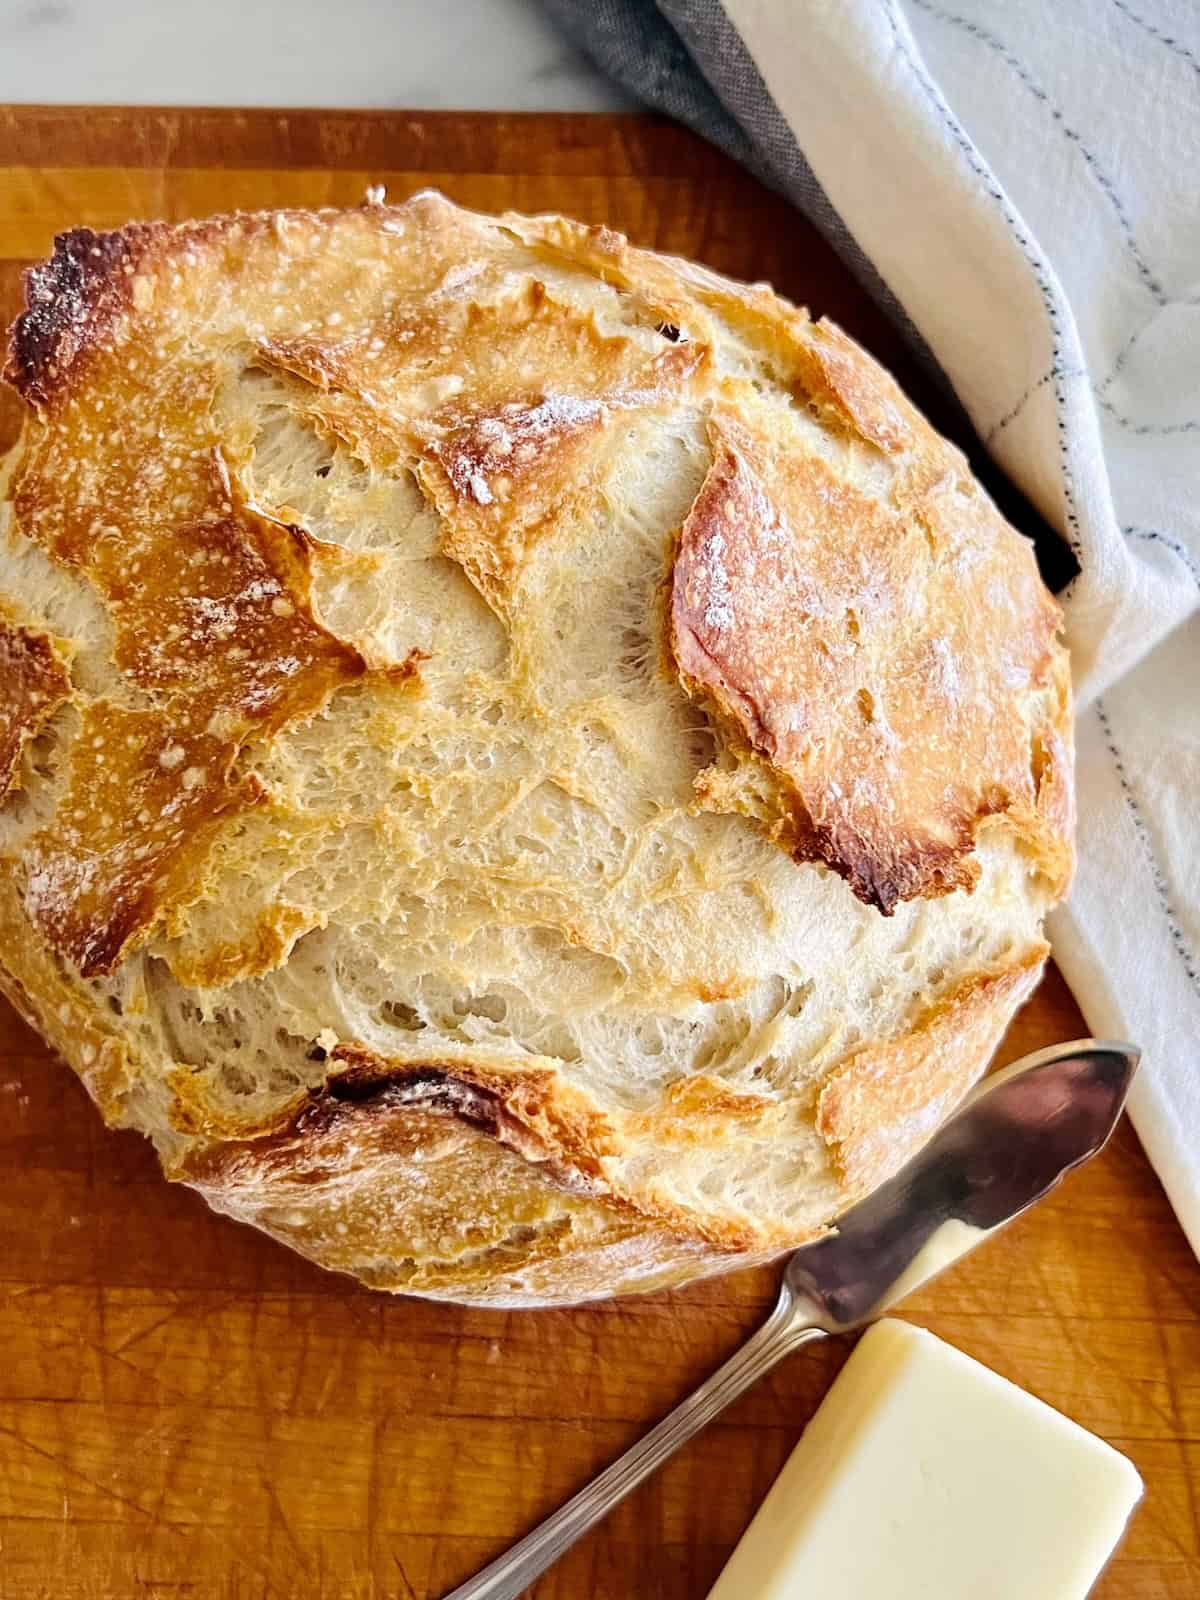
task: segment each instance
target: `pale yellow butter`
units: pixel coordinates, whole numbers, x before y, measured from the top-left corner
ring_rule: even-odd
[[[933,1335],[900,1321],[886,1320],[866,1333],[822,1404],[712,1590],[708,1600],[989,1600],[1078,1600],[1086,1594],[1118,1541],[1143,1488],[1135,1466],[1109,1445]]]

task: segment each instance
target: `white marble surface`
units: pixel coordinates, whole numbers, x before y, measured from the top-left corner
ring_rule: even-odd
[[[626,110],[630,103],[567,43],[534,0],[0,0],[0,102],[574,110]]]

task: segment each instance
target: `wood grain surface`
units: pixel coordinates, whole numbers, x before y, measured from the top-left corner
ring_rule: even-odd
[[[75,1080],[8,1011],[0,1008],[0,1600],[434,1600],[588,1479],[708,1373],[761,1319],[774,1295],[775,1271],[746,1272],[675,1294],[558,1312],[502,1314],[382,1297],[318,1270],[161,1180],[148,1147],[135,1135],[106,1133]],[[0,113],[0,312],[17,308],[21,264],[45,255],[56,230],[241,207],[356,202],[368,182],[385,182],[394,199],[432,183],[469,205],[561,210],[624,228],[637,242],[692,255],[735,275],[762,279],[840,321],[891,365],[944,426],[954,415],[908,366],[897,338],[810,227],[690,135],[651,119],[383,113],[171,112],[24,108]],[[1177,1600],[1200,1595],[1200,1271],[1127,1125],[1106,1152],[1001,1238],[906,1304],[908,1314],[1113,1442],[1141,1468],[1148,1495],[1096,1592],[1104,1600]],[[539,1600],[701,1600],[848,1351],[835,1342],[800,1351],[700,1437],[534,1588]],[[1053,973],[1010,1031],[999,1059],[1086,1031],[1068,991]],[[10,395],[0,402],[0,445],[13,437],[18,410]]]

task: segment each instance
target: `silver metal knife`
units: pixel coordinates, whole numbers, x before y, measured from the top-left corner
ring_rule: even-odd
[[[764,1325],[695,1392],[640,1441],[526,1537],[444,1600],[515,1600],[544,1570],[642,1481],[787,1354],[810,1340],[862,1328],[1019,1215],[1104,1146],[1120,1115],[1140,1054],[1134,1046],[1088,1039],[1040,1051],[985,1079],[959,1109],[897,1175],[840,1219],[835,1232],[794,1252],[786,1266],[778,1302]]]

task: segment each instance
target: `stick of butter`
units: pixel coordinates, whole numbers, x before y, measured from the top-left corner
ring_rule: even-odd
[[[815,1596],[843,1596],[847,1600],[1082,1600],[1114,1548],[1143,1489],[1134,1465],[1100,1439],[928,1332],[901,1321],[885,1320],[868,1330],[820,1407],[712,1590],[708,1600],[811,1600]]]

